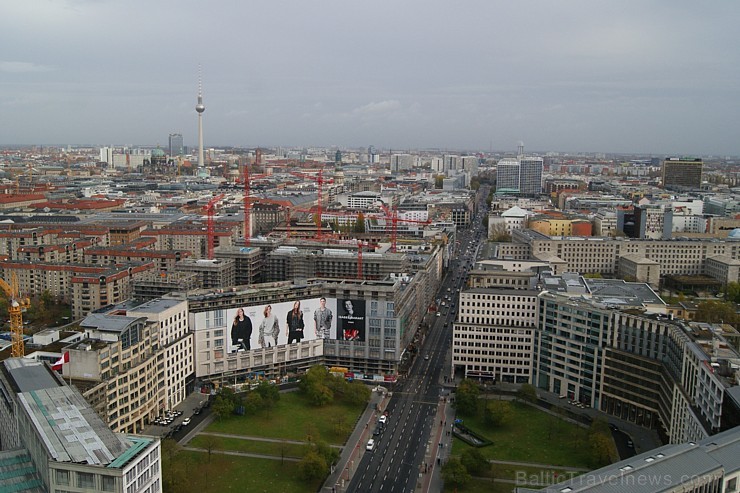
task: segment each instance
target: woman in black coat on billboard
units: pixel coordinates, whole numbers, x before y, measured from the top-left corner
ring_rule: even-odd
[[[293,307],[293,309],[289,311],[287,315],[288,337],[288,344],[295,342],[301,342],[304,335],[304,327],[303,314],[300,307],[300,301],[295,301]]]
[[[250,350],[250,340],[252,332],[252,325],[251,321],[242,308],[239,308],[232,324],[231,332],[232,352],[241,349]]]

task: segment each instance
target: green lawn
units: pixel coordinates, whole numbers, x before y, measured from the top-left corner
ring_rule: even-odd
[[[464,424],[478,433],[493,441],[492,445],[480,449],[484,456],[491,459],[517,461],[575,467],[589,468],[588,430],[566,422],[528,405],[512,402],[515,411],[507,424],[497,428],[488,428],[480,418],[464,418]],[[453,454],[457,455],[470,446],[458,439],[453,440]]]
[[[208,449],[208,440],[213,440],[213,449],[269,455],[277,457],[289,457],[302,458],[307,449],[307,446],[293,443],[269,442],[252,440],[241,438],[223,437],[208,435],[198,435],[188,443],[189,447]]]
[[[281,464],[280,460],[250,458],[217,454],[212,454],[210,464],[206,453],[182,451],[183,458],[189,465],[189,474],[173,489],[179,493],[220,493],[225,492],[276,493],[280,492],[311,493],[317,491],[323,480],[308,482],[300,477],[296,463],[287,461]]]
[[[240,435],[305,441],[308,435],[318,434],[320,439],[332,444],[344,444],[354,427],[359,416],[365,408],[365,404],[355,407],[344,403],[334,403],[319,407],[307,403],[298,392],[281,393],[280,399],[272,409],[263,410],[252,416],[233,416],[219,421],[215,420],[205,431]]]

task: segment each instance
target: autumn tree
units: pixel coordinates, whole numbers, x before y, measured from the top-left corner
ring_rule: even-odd
[[[517,397],[521,400],[526,402],[535,403],[538,399],[536,390],[534,386],[530,384],[523,384],[520,388],[517,393]]]
[[[484,414],[483,419],[485,424],[490,427],[496,427],[504,425],[510,420],[514,413],[511,403],[509,401],[499,400],[488,402],[484,409]]]
[[[462,486],[471,480],[471,475],[458,457],[451,457],[442,467],[442,476],[446,484],[447,482],[454,486]]]
[[[476,448],[468,448],[461,453],[460,460],[461,462],[469,473],[473,475],[480,475],[491,470],[491,464],[486,457]]]
[[[473,416],[477,414],[479,404],[480,388],[475,382],[469,379],[465,379],[460,382],[457,388],[455,396],[455,406],[459,414],[465,416]]]
[[[717,323],[722,322],[732,324],[737,323],[737,308],[735,302],[726,302],[711,300],[701,302],[697,305],[697,309],[694,320],[698,322]]]

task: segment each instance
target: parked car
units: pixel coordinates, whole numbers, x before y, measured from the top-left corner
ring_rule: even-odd
[[[183,419],[182,425],[185,426],[189,425],[191,421],[191,419],[190,417]]]
[[[374,451],[375,441],[374,439],[370,439],[367,444],[366,446],[366,450],[370,451]]]

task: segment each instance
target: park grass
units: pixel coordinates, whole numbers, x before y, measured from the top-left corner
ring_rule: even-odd
[[[198,435],[188,443],[188,447],[207,449],[210,441],[212,444],[212,449],[217,450],[232,451],[273,456],[277,458],[285,457],[302,458],[305,454],[307,450],[307,444],[300,444],[281,442],[270,442],[251,440],[244,438],[238,438],[207,435]]]
[[[215,421],[208,426],[206,431],[210,432],[259,437],[305,441],[308,435],[318,434],[318,438],[328,443],[341,445],[346,442],[366,404],[352,405],[340,401],[318,407],[311,404],[298,392],[280,393],[280,399],[272,408],[259,411],[255,415],[233,416]],[[336,424],[343,420],[345,425],[341,427]]]
[[[588,441],[588,430],[560,419],[534,407],[513,401],[514,410],[512,417],[502,426],[490,428],[484,424],[482,417],[474,417],[464,418],[464,425],[493,442],[493,444],[479,449],[484,456],[489,459],[515,461],[568,467],[591,468]],[[458,455],[471,446],[456,438],[454,438],[452,453]]]
[[[484,479],[474,477],[463,486],[453,487],[455,486],[444,486],[443,491],[445,493],[451,493],[455,492],[460,493],[511,493],[515,485],[511,483],[494,482]]]
[[[221,454],[211,454],[210,463],[206,452],[183,451],[184,459],[190,464],[192,473],[185,480],[178,484],[177,489],[178,493],[221,493],[225,492],[276,493],[280,492],[303,493],[312,493],[318,490],[324,480],[307,481],[300,476],[300,471],[295,462],[234,456],[229,456]]]

